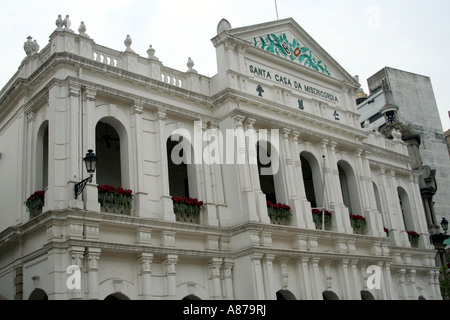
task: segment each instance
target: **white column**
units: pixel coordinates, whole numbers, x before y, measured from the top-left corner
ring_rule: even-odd
[[[84,247],[79,247],[77,248],[73,248],[69,250],[69,253],[71,261],[71,265],[75,265],[79,267],[80,271],[81,278],[80,280],[81,284],[81,288],[79,289],[73,288],[75,289],[71,289],[70,298],[71,299],[75,300],[82,299],[83,297],[83,277],[84,271],[83,273],[84,252]]]
[[[143,102],[138,100],[134,102],[131,111],[132,115],[131,116],[133,127],[131,128],[133,145],[129,150],[130,163],[133,159],[132,167],[134,172],[134,207],[135,215],[143,217],[152,217],[150,210],[145,206],[148,194],[145,189],[144,182],[144,163],[143,150],[144,148],[142,140],[143,131],[142,124]]]
[[[409,299],[412,300],[417,300],[418,298],[418,296],[416,286],[416,270],[412,269],[408,271],[407,271],[406,275],[408,280],[409,294]]]
[[[344,283],[345,289],[343,293],[346,300],[352,300],[356,299],[356,298],[353,291],[351,287],[350,279],[349,275],[348,268],[349,259],[342,259],[340,265],[341,272],[342,276],[342,282]]]
[[[168,300],[173,300],[177,298],[176,272],[176,265],[178,261],[178,256],[176,255],[172,255],[168,254],[166,258],[163,263],[164,263],[166,281],[167,297]]]
[[[266,299],[264,291],[264,281],[262,269],[261,260],[263,256],[263,254],[256,253],[251,256],[251,267],[253,278],[253,288],[255,296],[255,300],[264,300]]]
[[[27,132],[26,153],[26,171],[25,190],[25,195],[23,195],[24,201],[30,195],[35,192],[36,184],[36,172],[35,174],[36,166],[36,148],[37,132],[35,132],[36,120],[36,112],[31,112],[27,114],[27,124],[26,128]],[[22,211],[22,215],[21,217],[23,222],[27,221],[29,216],[26,209]],[[24,208],[26,206],[21,206]]]
[[[312,300],[313,298],[313,293],[312,291],[310,279],[311,279],[308,265],[309,257],[301,257],[298,261],[298,267],[299,273],[301,276],[301,282],[299,285],[301,289],[302,295],[302,299],[305,300]]]
[[[82,159],[90,148],[95,151],[96,140],[95,142],[95,130],[96,126],[95,119],[95,109],[96,93],[95,89],[91,88],[85,88],[85,112],[83,124],[83,148],[82,153],[79,155]],[[100,211],[100,205],[98,201],[98,192],[96,180],[96,175],[94,174],[92,183],[88,183],[86,186],[83,194],[83,198],[85,202],[85,210],[94,211]],[[82,169],[84,173],[81,178],[82,180],[88,176],[83,164],[83,169]]]
[[[151,298],[151,265],[153,258],[153,254],[149,253],[143,253],[139,259],[138,261],[140,266],[141,274],[141,282],[142,294],[141,299],[144,300],[150,300]]]
[[[203,186],[200,190],[202,190],[202,197],[205,204],[203,209],[204,211],[202,224],[213,226],[218,226],[219,222],[217,218],[217,214],[215,202],[214,200],[212,175],[211,174],[213,165],[210,163],[212,162],[210,150],[201,148],[202,156],[202,163],[201,165],[203,173],[199,180],[202,182]],[[212,134],[215,132],[212,130],[206,130],[206,122],[202,122],[202,138],[206,137],[208,141],[212,140]],[[219,150],[215,150],[215,152],[219,152]],[[217,139],[217,135],[216,137],[213,139]],[[205,150],[207,152],[202,152]]]
[[[300,155],[299,143],[300,143],[299,137],[300,133],[296,131],[293,131],[292,138],[292,150],[294,166],[293,171],[294,185],[297,191],[296,192],[297,197],[301,203],[298,209],[296,208],[295,212],[296,216],[297,221],[295,224],[296,226],[311,229],[315,229],[315,225],[312,218],[311,203],[307,200],[303,177],[301,160]],[[294,206],[297,207],[296,201]]]
[[[437,300],[442,300],[442,297],[440,287],[440,272],[437,270],[435,270],[434,273],[434,291],[436,295],[435,296]]]
[[[414,217],[416,232],[420,233],[419,244],[420,248],[432,249],[432,245],[430,244],[430,240],[429,235],[425,213],[424,204],[420,192],[418,178],[419,180],[419,175],[414,172],[410,174],[409,189],[410,199],[412,207],[412,213]]]
[[[88,248],[86,256],[87,263],[88,281],[88,299],[99,299],[99,291],[98,270],[98,262],[100,255],[101,249],[97,248]]]
[[[274,283],[274,279],[273,260],[275,259],[275,255],[267,254],[265,254],[263,259],[262,261],[263,269],[264,283],[265,295],[267,300],[276,300],[276,291]]]
[[[169,221],[176,221],[175,216],[173,210],[173,205],[170,193],[169,182],[167,151],[166,147],[167,143],[166,130],[166,110],[163,108],[158,108],[155,114],[156,122],[157,122],[156,126],[158,134],[157,145],[155,149],[159,154],[161,174],[160,177],[160,192],[162,204],[162,216],[160,216],[161,219]]]
[[[362,299],[361,298],[360,293],[361,288],[363,287],[359,281],[357,263],[358,265],[358,260],[356,259],[352,259],[349,263],[350,267],[349,271],[351,280],[351,291],[353,294],[353,299],[358,300]]]
[[[250,221],[262,221],[270,223],[267,213],[267,209],[265,200],[265,196],[261,191],[259,182],[258,169],[256,164],[250,164],[250,158],[257,155],[252,153],[255,148],[253,145],[249,146],[249,142],[245,134],[245,130],[243,122],[246,117],[238,115],[233,118],[236,133],[240,131],[244,134],[244,141],[238,141],[236,150],[237,154],[237,167],[240,183],[246,204]],[[249,119],[247,122],[247,130],[253,130],[254,119]],[[247,152],[251,152],[250,157],[248,156]]]
[[[430,270],[426,275],[427,279],[427,287],[430,300],[437,300],[438,298],[436,293],[439,292],[435,286],[435,272],[434,270]]]
[[[313,293],[313,299],[316,300],[322,300],[323,298],[322,296],[323,286],[320,280],[320,275],[319,264],[320,258],[316,258],[314,257],[310,259],[311,266],[310,273],[312,280],[311,286]]]
[[[358,148],[356,151],[356,172],[359,179],[360,193],[361,197],[362,207],[361,209],[364,211],[359,214],[363,214],[370,211],[370,204],[368,196],[368,192],[367,188],[366,179],[365,173],[363,168],[362,157],[363,149]]]
[[[232,300],[234,299],[233,286],[233,274],[232,270],[234,265],[234,262],[229,259],[225,258],[223,259],[222,270],[222,277],[224,292],[224,299],[227,300]]]
[[[406,271],[405,269],[401,269],[397,271],[397,279],[399,290],[399,299],[405,300],[408,298],[408,294],[406,286]]]
[[[83,204],[82,197],[75,198],[74,192],[75,184],[81,180],[82,172],[84,165],[81,160],[80,155],[83,155],[82,144],[81,122],[82,112],[80,103],[81,95],[81,89],[79,85],[74,83],[69,83],[68,92],[68,99],[69,107],[66,120],[69,139],[68,149],[69,165],[69,180],[68,182],[70,191],[72,191],[72,194],[69,199],[69,207],[74,208],[83,209]],[[88,152],[85,149],[84,152]]]
[[[291,130],[286,128],[282,129],[282,141],[280,153],[280,169],[284,168],[284,176],[286,180],[286,186],[287,200],[296,199],[297,197],[297,191],[294,182],[295,178],[293,174],[293,170],[292,166],[293,164],[293,160],[291,152],[290,141],[290,136]]]
[[[218,300],[222,299],[222,297],[221,278],[220,280],[221,275],[222,259],[220,258],[212,258],[209,263],[209,279],[211,283],[212,292],[211,293],[210,298],[213,300]]]

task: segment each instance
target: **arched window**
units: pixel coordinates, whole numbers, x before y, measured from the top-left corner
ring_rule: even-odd
[[[357,180],[353,170],[351,166],[345,161],[340,160],[338,163],[339,178],[340,182],[342,195],[344,204],[349,210],[350,214],[361,215],[362,213],[361,205],[359,198],[359,192],[357,184]]]
[[[49,149],[48,121],[45,121],[41,126],[38,132],[36,147],[36,189],[43,190],[47,188],[48,184],[48,171],[49,159],[48,155]]]
[[[302,171],[303,181],[306,195],[307,199],[311,204],[311,208],[323,207],[323,187],[322,176],[320,172],[320,168],[318,163],[315,157],[311,153],[307,152],[301,152],[300,156]]]
[[[327,290],[328,291],[323,291],[322,294],[323,300],[339,300],[339,298],[333,291]]]
[[[375,298],[369,291],[365,290],[361,290],[360,293],[362,301],[363,300],[375,300]]]
[[[280,289],[276,294],[277,301],[278,300],[297,300],[294,294],[290,291],[285,289]]]
[[[130,300],[127,296],[119,292],[116,292],[116,293],[108,295],[104,300]]]
[[[184,140],[182,136],[180,136],[178,141],[173,139],[170,136],[167,140],[166,146],[167,148],[168,172],[169,176],[169,186],[170,194],[173,196],[189,197],[190,193],[189,190],[188,167],[188,161],[186,149],[183,140]]]
[[[272,147],[270,143],[262,143],[258,142],[256,147],[257,157],[258,172],[261,191],[266,195],[266,200],[273,203],[277,203],[276,189],[275,188],[274,174],[272,166]]]
[[[412,213],[412,210],[410,201],[409,197],[407,193],[402,187],[398,187],[397,189],[400,206],[404,223],[405,228],[406,230],[415,231]]]
[[[201,300],[200,298],[192,294],[187,296],[186,295],[183,299],[182,297],[182,300]]]
[[[118,133],[114,127],[107,122],[99,121],[96,126],[96,154],[99,160],[96,171],[97,183],[99,185],[110,185],[116,187],[122,186],[122,177],[121,148],[121,140]]]
[[[30,295],[28,299],[29,300],[48,300],[48,297],[44,290],[40,289],[34,289]]]

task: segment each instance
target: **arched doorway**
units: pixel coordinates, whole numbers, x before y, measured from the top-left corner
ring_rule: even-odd
[[[360,295],[361,295],[361,299],[364,300],[376,300],[374,296],[369,291],[365,290],[361,290]]]
[[[294,294],[290,291],[285,289],[280,289],[276,294],[277,301],[278,300],[297,300]]]
[[[105,298],[104,300],[114,301],[115,300],[130,300],[127,296],[119,292],[118,292],[111,294],[106,297]]]
[[[187,296],[186,295],[183,299],[182,297],[182,300],[201,300],[200,298],[195,295],[191,294]]]
[[[30,295],[28,299],[29,300],[48,300],[48,297],[44,290],[40,289],[34,289]]]
[[[339,298],[333,291],[329,290],[322,292],[323,300],[339,300]]]

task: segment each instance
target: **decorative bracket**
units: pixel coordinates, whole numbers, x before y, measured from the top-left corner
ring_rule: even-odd
[[[75,199],[77,199],[78,195],[80,195],[83,191],[85,187],[88,182],[91,183],[93,175],[91,174],[89,177],[76,184],[75,185]]]

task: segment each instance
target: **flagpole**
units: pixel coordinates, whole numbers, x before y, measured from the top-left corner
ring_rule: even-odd
[[[277,2],[278,1],[274,0],[275,2],[275,6],[277,19],[278,21],[279,19],[277,6]]]

